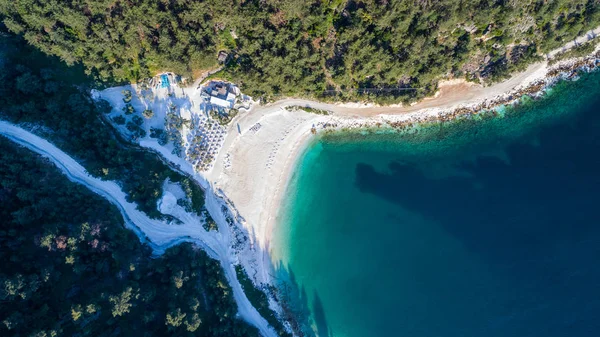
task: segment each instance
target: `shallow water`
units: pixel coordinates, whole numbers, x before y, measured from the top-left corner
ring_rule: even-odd
[[[542,101],[528,101],[495,117],[478,117],[453,123],[430,125],[402,135],[362,135],[355,133],[325,136],[306,150],[292,179],[275,232],[272,252],[282,289],[292,303],[306,331],[321,336],[474,336],[597,336],[600,326],[597,315],[600,311],[600,218],[598,193],[600,182],[600,74],[593,74],[571,83],[560,83]]]

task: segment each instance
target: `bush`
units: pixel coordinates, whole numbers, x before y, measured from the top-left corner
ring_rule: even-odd
[[[167,136],[164,132],[158,139],[158,144],[162,146],[166,145],[168,142]]]
[[[137,126],[141,126],[143,123],[143,119],[139,116],[136,115],[132,117],[132,119],[133,123],[137,125]]]
[[[101,113],[107,114],[111,112],[112,111],[112,107],[109,102],[103,99],[99,99],[101,100],[96,101],[96,106]]]
[[[124,108],[123,106],[123,111],[126,115],[130,115],[134,113],[135,111],[135,110],[132,105],[128,103]]]
[[[151,119],[154,115],[153,111],[149,109],[145,109],[142,113],[143,116],[147,119]]]
[[[136,131],[138,127],[133,123],[130,121],[128,122],[127,122],[126,126],[127,130],[128,130],[133,133],[134,132]]]
[[[112,119],[117,125],[121,125],[125,124],[126,119],[121,115],[119,115],[112,118]]]
[[[132,94],[130,90],[123,90],[122,93],[124,96],[123,100],[125,103],[129,103],[132,99]]]
[[[150,130],[150,137],[153,138],[159,138],[163,133],[164,135],[164,130],[151,127]]]
[[[168,140],[167,139],[167,135],[163,129],[151,128],[150,129],[150,137],[153,138],[157,138],[158,140],[159,145],[163,146],[167,144]]]

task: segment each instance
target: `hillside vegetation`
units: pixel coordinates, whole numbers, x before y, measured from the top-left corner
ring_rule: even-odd
[[[124,228],[121,216],[116,208],[84,187],[71,182],[46,160],[0,136],[0,257],[2,264],[0,271],[0,336],[60,336],[258,336],[257,331],[235,317],[237,309],[229,286],[218,261],[211,259],[202,251],[186,243],[172,248],[159,258],[151,259],[151,248],[141,244],[135,234]]]
[[[440,78],[446,76],[463,76],[476,81],[495,80],[524,65],[549,50],[600,24],[599,7],[596,0],[417,0],[231,0],[162,0],[72,0],[0,0],[1,20],[11,32],[21,35],[31,44],[49,54],[56,55],[69,64],[81,63],[97,80],[110,82],[136,80],[166,69],[187,75],[216,67],[217,51],[224,50],[232,56],[225,70],[219,75],[240,83],[244,91],[254,96],[305,95],[326,99],[368,98],[380,100],[414,99],[432,92]]]
[[[167,178],[175,182],[181,182],[196,209],[200,209],[204,202],[204,195],[200,187],[191,180],[172,170],[155,155],[118,139],[112,126],[102,121],[101,116],[111,108],[108,104],[95,104],[90,95],[89,81],[79,67],[68,67],[53,57],[49,57],[27,45],[18,37],[0,37],[0,79],[0,118],[16,123],[24,123],[37,126],[35,131],[75,158],[94,176],[119,182],[130,201],[135,202],[140,210],[155,218],[163,216],[157,209],[157,201],[162,195],[162,184]]]

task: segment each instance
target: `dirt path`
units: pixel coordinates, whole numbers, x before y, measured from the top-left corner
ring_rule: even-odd
[[[600,27],[585,33],[585,34],[546,54],[546,60],[530,65],[525,71],[511,75],[510,79],[485,87],[481,85],[460,80],[444,81],[440,82],[439,89],[435,96],[426,98],[414,105],[406,106],[393,105],[387,106],[373,106],[353,104],[332,104],[309,100],[291,98],[278,101],[274,103],[256,107],[255,110],[277,108],[289,105],[299,105],[328,110],[335,114],[343,116],[368,117],[379,115],[398,115],[425,109],[450,109],[462,105],[480,102],[508,92],[520,86],[525,86],[530,83],[545,76],[548,69],[548,61],[556,57],[560,54],[586,42],[596,39],[600,34]]]
[[[450,109],[459,105],[474,103],[508,92],[515,88],[526,84],[545,75],[547,68],[547,62],[533,64],[523,72],[516,74],[506,81],[487,87],[463,81],[452,81],[440,83],[440,89],[437,94],[433,97],[426,98],[416,104],[409,106],[355,106],[340,104],[333,104],[301,99],[286,99],[255,108],[256,110],[278,108],[291,105],[309,106],[315,108],[328,110],[337,115],[359,117],[370,117],[378,115],[394,115],[407,113],[425,109]]]
[[[199,76],[194,82],[192,86],[194,88],[198,88],[199,85],[209,76],[222,70],[223,68],[223,66],[221,66],[215,69],[206,71]]]

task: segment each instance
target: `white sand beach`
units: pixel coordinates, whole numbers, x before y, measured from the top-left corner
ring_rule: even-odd
[[[267,107],[245,115],[234,122],[240,125],[241,134],[231,131],[226,139],[224,147],[216,161],[215,167],[208,175],[208,180],[230,200],[245,220],[244,225],[254,237],[263,252],[268,252],[269,229],[277,213],[281,197],[299,154],[310,137],[313,124],[329,121],[331,117],[312,114],[301,111],[290,112],[279,107]],[[262,276],[256,281],[261,282],[269,281],[266,268],[261,268]],[[229,158],[230,166],[225,169],[223,157]],[[257,124],[261,126],[256,132],[249,129]]]

